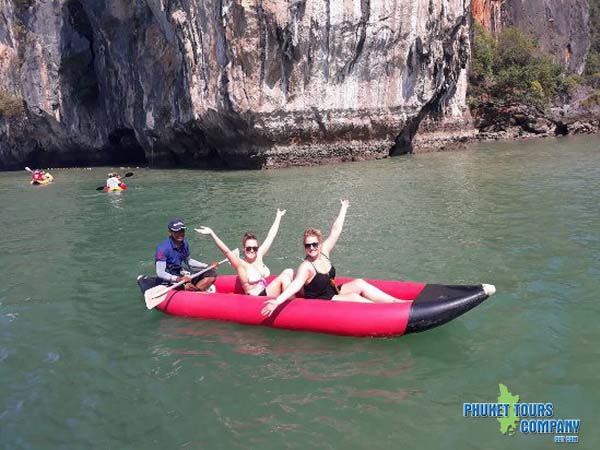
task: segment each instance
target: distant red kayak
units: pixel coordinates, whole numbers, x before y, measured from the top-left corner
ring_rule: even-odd
[[[104,192],[119,192],[123,191],[127,189],[127,185],[124,183],[122,183],[118,186],[120,187],[110,188],[107,186],[104,187]]]
[[[157,308],[168,314],[193,318],[223,320],[248,325],[259,325],[285,329],[351,336],[398,336],[409,333],[424,331],[443,324],[463,314],[481,303],[495,292],[493,285],[454,286],[396,281],[366,280],[394,297],[413,301],[393,304],[373,304],[296,298],[288,301],[279,307],[271,317],[264,317],[260,312],[267,297],[252,296],[234,293],[236,276],[220,275],[215,282],[217,293],[199,293],[177,290],[171,291]],[[156,285],[155,278],[145,277],[137,279],[142,292]],[[344,283],[352,279],[337,277],[335,282]]]

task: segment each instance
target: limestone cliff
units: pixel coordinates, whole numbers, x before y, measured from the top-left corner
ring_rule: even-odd
[[[435,120],[457,130],[469,121],[465,108],[466,69],[470,54],[470,0],[120,0],[0,0],[0,98],[22,101],[24,112],[0,112],[0,169],[55,165],[75,165],[130,162],[169,165],[240,167],[267,167],[335,160],[374,158],[410,151],[420,122]]]
[[[585,0],[473,0],[472,9],[474,20],[497,36],[507,27],[514,27],[535,39],[544,53],[550,55],[555,62],[566,69],[567,74],[581,75],[586,67],[593,38],[590,19],[595,20],[593,4]],[[594,89],[598,82],[589,77],[585,78],[568,77],[565,84],[554,99],[552,104],[544,108],[535,105],[516,102],[493,101],[481,104],[477,109],[472,111],[475,117],[474,124],[479,129],[478,139],[509,139],[536,136],[548,136],[600,132],[600,108],[597,95]]]
[[[589,14],[589,0],[472,0],[472,8],[474,19],[491,32],[496,33],[507,27],[516,27],[534,36],[539,42],[540,48],[554,57],[555,62],[565,66],[569,72],[579,74],[583,72],[587,55],[590,45]]]

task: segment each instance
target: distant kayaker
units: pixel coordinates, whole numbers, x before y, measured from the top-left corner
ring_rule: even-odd
[[[181,219],[173,219],[168,224],[169,237],[162,242],[157,246],[155,255],[156,271],[158,278],[170,283],[174,283],[182,281],[186,281],[184,286],[185,290],[196,291],[207,291],[213,284],[217,276],[216,270],[212,269],[192,280],[188,274],[182,272],[183,270],[196,271],[207,268],[209,265],[191,258],[189,244],[185,237],[186,226]]]
[[[108,174],[108,178],[106,181],[106,187],[108,190],[115,189],[123,188],[122,178],[120,177],[118,173],[114,172],[112,172]]]
[[[268,252],[278,231],[281,219],[285,215],[286,210],[277,209],[276,217],[263,242],[260,246],[255,235],[247,232],[242,238],[243,258],[238,258],[214,232],[211,228],[203,226],[195,230],[199,233],[211,236],[217,246],[229,261],[236,272],[238,277],[236,281],[247,295],[264,296],[277,296],[291,283],[293,276],[293,269],[286,269],[268,284],[266,279],[270,274],[270,269],[263,263],[263,258]]]
[[[31,184],[41,184],[46,183],[53,180],[53,179],[52,175],[47,172],[43,170],[35,170],[31,172]]]
[[[304,287],[303,297],[309,299],[315,299],[371,303],[391,303],[407,301],[394,298],[362,279],[357,279],[341,285],[336,285],[335,280],[336,273],[329,257],[341,233],[349,204],[349,200],[341,200],[341,208],[327,239],[323,241],[322,233],[316,228],[305,229],[303,242],[306,254],[306,258],[300,265],[292,282],[277,298],[266,301],[261,313],[269,317],[276,308],[289,299]]]

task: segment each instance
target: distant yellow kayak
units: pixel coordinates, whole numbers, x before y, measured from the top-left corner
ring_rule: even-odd
[[[43,178],[39,177],[36,177],[36,179],[32,179],[30,183],[33,185],[46,185],[52,182],[54,178],[51,174],[47,173],[43,175]]]
[[[123,191],[127,189],[127,187],[125,183],[120,183],[122,184],[118,187],[110,188],[107,186],[104,187],[104,192],[119,192]]]

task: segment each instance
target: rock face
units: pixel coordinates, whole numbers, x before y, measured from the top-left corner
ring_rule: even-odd
[[[0,169],[20,169],[24,166],[110,164],[130,162],[171,165],[260,168],[335,160],[375,158],[412,151],[416,132],[427,123],[449,129],[465,129],[470,119],[465,107],[466,70],[470,54],[470,0],[294,0],[286,2],[271,0],[178,0],[0,0],[0,94],[24,101],[24,114],[3,113],[0,119]]]
[[[478,114],[473,122],[479,131],[476,139],[483,140],[514,139],[536,137],[544,137],[574,134],[600,133],[600,108],[596,103],[586,106],[585,99],[590,96],[592,88],[582,88],[579,99],[575,98],[572,105],[564,105],[543,110],[533,106],[521,104],[514,104],[498,105],[491,103],[482,105]],[[584,98],[583,104],[578,102]]]
[[[472,6],[474,19],[491,32],[496,33],[507,27],[516,27],[533,35],[538,41],[541,48],[546,52],[553,55],[555,62],[565,66],[569,72],[579,74],[583,72],[587,55],[590,45],[589,14],[589,5],[588,0],[472,0]]]
[[[495,35],[508,27],[515,27],[531,35],[537,39],[542,50],[553,56],[555,62],[563,66],[572,74],[579,74],[583,72],[590,45],[591,34],[589,27],[589,4],[587,0],[472,0],[473,19]],[[565,98],[557,98],[553,107],[547,110],[542,110],[533,106],[520,104],[496,105],[490,103],[483,105],[477,113],[473,123],[479,132],[477,139],[509,139],[600,132],[600,108],[593,89],[586,86],[579,86]]]

